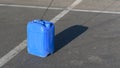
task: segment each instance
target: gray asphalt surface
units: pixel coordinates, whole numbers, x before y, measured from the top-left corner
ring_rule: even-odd
[[[120,22],[120,15],[118,14],[103,13],[83,12],[79,12],[71,11],[56,23],[55,22],[56,30],[55,34],[56,32],[55,44],[56,52],[52,55],[51,55],[46,58],[42,58],[31,55],[28,54],[26,48],[10,61],[1,68],[120,68],[120,52],[119,54],[120,48],[120,41],[119,43],[120,37],[120,28],[119,30],[120,25],[119,20]],[[5,7],[0,7],[0,35],[0,42],[1,40],[0,47],[0,57],[1,57],[11,50],[13,48],[23,41],[26,37],[26,26],[27,22],[34,19],[39,18],[42,14],[44,10],[42,9],[21,8]],[[99,1],[94,0],[88,1],[90,0],[83,0],[83,2],[79,4],[79,5],[74,8],[79,9],[93,10],[108,11],[119,11],[118,7],[120,2],[118,0],[112,1],[114,0],[97,0]],[[13,1],[16,4],[35,5],[30,2],[29,3],[25,0],[26,2],[22,1],[8,0],[10,1],[4,0],[6,1],[1,0],[0,4],[1,3],[13,4]],[[52,18],[62,11],[53,10],[49,10],[49,12],[46,17],[45,19],[48,20],[52,19]],[[62,7],[64,8],[73,2],[73,0],[69,1],[65,0],[65,5],[53,5],[53,7]],[[39,4],[39,6],[46,6],[41,4],[42,0],[38,2],[36,1],[34,3]],[[49,2],[47,0],[43,2],[45,3],[45,4]],[[60,0],[55,2],[56,3],[60,2],[63,4]],[[117,5],[115,7],[115,4],[119,4]]]

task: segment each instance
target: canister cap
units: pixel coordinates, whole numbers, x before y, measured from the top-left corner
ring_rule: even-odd
[[[30,21],[27,26],[27,29],[28,27],[30,31],[33,31],[38,32],[39,30],[43,31],[47,31],[55,26],[54,25],[52,22],[50,22],[45,20],[41,20],[37,19],[36,20]]]

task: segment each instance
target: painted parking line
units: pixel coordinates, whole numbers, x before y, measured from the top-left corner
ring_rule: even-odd
[[[104,11],[92,10],[85,10],[75,9],[70,10],[72,11],[76,11],[80,12],[78,11],[83,12],[92,12],[97,13],[101,13],[114,14],[120,14],[120,12],[110,11]]]
[[[72,10],[70,9],[72,9],[80,3],[83,1],[81,0],[76,0],[75,2],[66,9],[64,10],[60,13],[54,18],[50,21],[53,22],[54,22],[54,23],[61,19],[61,18],[69,12]]]
[[[0,67],[2,67],[4,65],[13,58],[24,49],[25,49],[26,45],[26,40],[25,40],[22,42],[16,47],[9,52],[1,58],[0,59]],[[59,20],[65,15],[69,12],[70,12],[71,8],[72,9],[80,3],[83,1],[81,0],[75,0],[68,8],[64,10],[52,19],[50,21],[55,23]]]
[[[67,10],[65,12],[69,10],[71,11],[84,12],[90,12],[101,13],[114,14],[120,14],[120,12],[112,11],[104,11],[100,10],[102,11],[98,10],[89,10],[79,9],[75,9],[65,8],[61,8],[51,7],[48,9],[55,10]],[[7,4],[0,4],[0,6],[7,7],[13,7],[26,8],[32,8],[43,9],[47,9],[47,7],[35,6],[21,5]],[[63,13],[64,13],[64,12],[63,11]],[[62,16],[62,15],[61,14],[61,16]]]
[[[23,5],[19,5],[7,4],[0,4],[0,6],[9,7],[13,7],[26,8],[34,8],[43,9],[47,9],[47,7],[35,6],[31,6]],[[57,8],[51,7],[48,9],[57,10],[63,10],[63,8]]]
[[[23,42],[18,45],[18,46],[13,49],[8,53],[0,59],[0,67],[1,67],[10,60],[14,57],[26,47],[26,40],[23,41]]]

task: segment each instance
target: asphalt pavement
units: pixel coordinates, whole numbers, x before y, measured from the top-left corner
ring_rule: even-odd
[[[118,14],[119,10],[119,6],[120,1],[116,0],[97,0],[99,1],[94,0],[88,1],[90,0],[84,0],[78,4],[74,9],[81,10],[90,10],[86,12],[82,11],[71,11],[69,12],[61,18],[55,24],[55,53],[45,58],[42,58],[28,54],[26,48],[22,50],[22,51],[9,61],[0,68],[119,68],[120,66],[120,52],[119,54],[120,48],[120,41],[119,43],[120,37],[120,28],[119,30],[120,24],[120,14]],[[11,7],[7,6],[3,5],[5,6],[0,6],[0,57],[1,58],[4,56],[15,47],[19,45],[22,41],[26,39],[26,26],[28,22],[34,19],[39,19],[45,10],[45,9],[36,8],[16,7]],[[43,7],[47,7],[47,3],[49,3],[49,0],[32,0],[28,2],[28,0],[1,0],[0,2],[1,4],[12,5],[36,6]],[[56,0],[52,6],[52,7],[57,8],[63,8],[63,10],[64,10],[75,1],[73,0]],[[56,9],[58,10],[50,9],[46,16],[45,15],[45,20],[50,20],[52,19],[59,14],[62,10]],[[92,12],[94,11],[100,11],[98,12]],[[108,11],[105,14],[104,11]]]

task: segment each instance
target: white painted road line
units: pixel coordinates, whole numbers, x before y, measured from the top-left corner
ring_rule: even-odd
[[[9,61],[14,57],[20,52],[24,49],[25,49],[26,45],[26,40],[25,40],[16,47],[4,56],[0,59],[0,67],[1,67]]]
[[[108,11],[104,11],[92,10],[85,10],[75,9],[71,9],[71,11],[75,11],[86,12],[91,12],[98,13],[102,13],[115,14],[120,14],[120,12]]]
[[[16,47],[9,52],[1,58],[0,59],[0,67],[2,67],[4,65],[13,58],[24,49],[25,49],[26,45],[26,40],[25,40]],[[67,8],[69,9],[64,10],[56,16],[51,20],[50,21],[55,23],[59,20],[65,15],[73,8],[79,4],[79,3],[83,1],[81,0],[75,0],[75,2],[71,5]]]
[[[16,5],[4,4],[0,4],[0,6],[9,7],[14,7],[27,8],[34,8],[43,9],[47,9],[47,7],[34,6],[21,5]],[[63,10],[63,8],[55,8],[51,7],[48,9],[59,10]]]
[[[69,11],[67,10],[69,9],[71,11],[84,12],[91,12],[98,13],[102,13],[115,14],[120,14],[120,12],[111,11],[107,11],[93,10],[86,10],[78,9],[74,9],[67,8],[65,12]],[[5,6],[10,7],[14,7],[27,8],[34,8],[43,9],[47,9],[47,7],[35,6],[22,5],[18,5],[6,4],[0,4],[0,6],[2,6],[7,7]],[[51,7],[48,9],[55,10],[65,10],[65,8],[57,8]],[[74,7],[74,4],[73,5]],[[71,7],[72,7],[72,6],[71,5]],[[63,11],[63,13],[64,13],[64,12]],[[62,15],[61,14],[61,16],[62,16]]]
[[[72,9],[80,3],[83,1],[81,0],[76,0],[75,2],[66,9],[64,10],[54,18],[50,21],[53,22],[57,22],[59,20],[65,15],[69,12],[70,12],[71,8]]]

